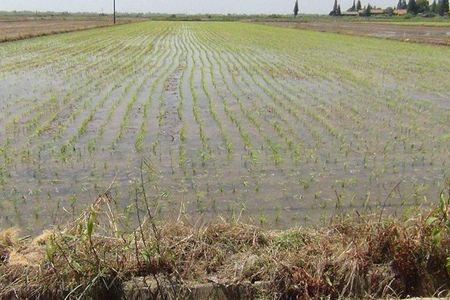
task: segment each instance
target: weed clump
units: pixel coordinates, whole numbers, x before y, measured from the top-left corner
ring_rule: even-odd
[[[448,295],[450,284],[450,200],[442,194],[440,207],[428,212],[424,212],[411,218],[397,218],[355,215],[336,218],[328,225],[316,228],[301,228],[279,231],[269,231],[250,225],[222,220],[201,226],[191,224],[188,218],[165,224],[155,223],[150,214],[140,222],[136,230],[130,233],[121,232],[120,218],[111,209],[109,196],[103,195],[80,217],[63,228],[51,230],[34,239],[28,237],[22,238],[16,229],[3,230],[0,236],[0,297],[39,298],[124,297],[124,287],[140,278],[151,281],[155,295],[178,295],[189,292],[189,287],[197,283],[210,283],[250,287],[251,293],[279,299],[390,297]]]

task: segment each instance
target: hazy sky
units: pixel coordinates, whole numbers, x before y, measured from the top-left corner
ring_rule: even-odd
[[[124,12],[150,12],[173,13],[245,13],[249,14],[254,13],[291,13],[295,0],[116,0],[117,4],[117,10]],[[73,12],[82,11],[110,12],[112,0],[0,0],[0,10],[5,10],[9,11],[14,10],[69,11]],[[301,13],[326,13],[330,11],[335,0],[299,0]],[[382,6],[393,5],[398,2],[395,0],[362,0],[364,6],[368,1],[373,5]],[[347,9],[354,0],[341,0],[341,5],[343,9]]]

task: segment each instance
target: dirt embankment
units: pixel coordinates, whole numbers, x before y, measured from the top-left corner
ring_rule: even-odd
[[[280,22],[274,21],[263,22],[263,24],[291,28],[305,29],[326,32],[330,32],[353,35],[374,37],[391,39],[405,41],[444,45],[450,45],[450,26],[429,26],[421,24],[419,25],[404,25],[384,23],[368,22],[346,22],[342,21],[328,22],[288,22],[284,21]]]
[[[50,18],[35,18],[13,17],[0,17],[0,42],[12,41],[17,40],[41,36],[54,34],[88,29],[93,28],[109,26],[113,25],[111,17],[104,17],[64,18],[60,17]],[[142,19],[136,18],[118,18],[117,24],[126,24],[128,23],[142,21]]]

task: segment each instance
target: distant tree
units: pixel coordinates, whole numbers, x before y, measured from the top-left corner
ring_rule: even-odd
[[[364,15],[368,17],[371,16],[372,6],[369,4],[368,4],[364,11]]]
[[[449,0],[441,0],[438,7],[438,11],[439,15],[443,16],[448,14],[449,12]]]
[[[418,10],[416,1],[414,0],[409,0],[407,7],[408,14],[409,13],[414,15],[417,14]]]
[[[402,0],[399,0],[396,7],[398,9],[402,9]]]
[[[357,11],[363,10],[362,9],[362,5],[360,0],[358,0],[357,3],[357,9],[356,7]]]
[[[424,13],[429,12],[430,8],[430,5],[428,0],[417,0],[416,4],[417,6],[417,13]]]
[[[352,7],[347,10],[348,12],[352,12],[356,11],[356,4],[355,0],[353,0],[353,3]]]
[[[433,13],[438,13],[438,7],[436,1],[437,0],[434,0],[430,7],[430,11]]]
[[[338,5],[337,0],[335,0],[333,7],[333,10],[328,14],[331,16],[337,16],[338,14]]]
[[[296,0],[294,8],[294,16],[295,18],[298,14],[299,10],[298,0]]]
[[[387,7],[385,10],[385,14],[389,16],[393,16],[394,14],[394,8],[390,7]]]
[[[408,6],[406,0],[403,0],[402,3],[402,9],[407,9]]]
[[[341,8],[339,4],[338,6],[336,15],[339,16],[341,16],[342,15],[341,10]]]
[[[335,0],[333,8],[334,13],[335,12],[337,12],[338,5],[337,0]]]

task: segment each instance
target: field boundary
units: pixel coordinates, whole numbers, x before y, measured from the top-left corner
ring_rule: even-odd
[[[310,22],[278,21],[262,21],[250,22],[257,24],[276,27],[321,32],[340,34],[350,36],[364,37],[415,43],[440,46],[450,46],[450,26],[440,26],[407,24],[392,24],[388,22]],[[383,30],[378,31],[374,28],[372,33],[371,29],[365,28],[361,31],[359,25],[366,26],[366,25],[385,26]],[[431,35],[431,37],[429,32],[425,32],[425,28],[432,31],[439,31],[435,36]],[[412,32],[408,33],[407,31],[412,31],[413,28],[422,30],[419,35]],[[443,35],[441,31],[445,31],[448,30],[447,35]],[[406,32],[402,32],[401,28]]]

